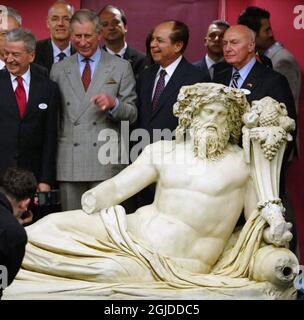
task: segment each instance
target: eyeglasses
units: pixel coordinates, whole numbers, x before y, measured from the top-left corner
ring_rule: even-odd
[[[209,39],[211,40],[215,40],[217,38],[220,40],[222,40],[224,36],[224,33],[217,33],[213,32],[215,33],[210,33],[208,36]]]

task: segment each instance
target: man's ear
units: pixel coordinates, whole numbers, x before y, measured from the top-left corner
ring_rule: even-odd
[[[175,44],[175,51],[176,53],[181,51],[184,45],[183,41],[177,41]]]
[[[207,42],[208,38],[207,35],[204,39],[204,44],[206,48],[207,46]]]

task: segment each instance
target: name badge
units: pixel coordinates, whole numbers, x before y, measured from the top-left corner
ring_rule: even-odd
[[[38,108],[42,110],[44,110],[48,108],[48,105],[44,103],[42,103],[38,105]]]
[[[246,95],[250,95],[251,93],[251,91],[247,89],[243,89],[242,87],[241,91]]]

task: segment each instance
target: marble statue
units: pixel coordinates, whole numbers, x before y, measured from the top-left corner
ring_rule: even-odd
[[[157,142],[146,147],[137,160],[117,175],[83,194],[81,210],[51,214],[27,228],[29,242],[21,270],[12,286],[6,289],[4,299],[49,298],[86,298],[103,299],[108,298],[135,299],[294,299],[296,291],[292,282],[297,273],[298,261],[294,254],[288,250],[288,243],[292,237],[290,231],[291,225],[284,220],[284,209],[279,198],[279,173],[285,146],[295,125],[293,120],[288,118],[285,106],[268,97],[254,102],[250,110],[243,91],[218,84],[205,83],[182,87],[174,107],[174,113],[179,119],[175,140]],[[155,181],[157,185],[154,202],[150,205],[142,207],[132,214],[127,215],[120,203]],[[242,228],[236,226],[243,211],[247,221]],[[243,148],[237,146],[243,129]]]

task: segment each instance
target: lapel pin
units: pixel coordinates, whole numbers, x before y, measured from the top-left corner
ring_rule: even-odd
[[[253,84],[251,83],[247,83],[247,87],[252,88],[253,86]]]

